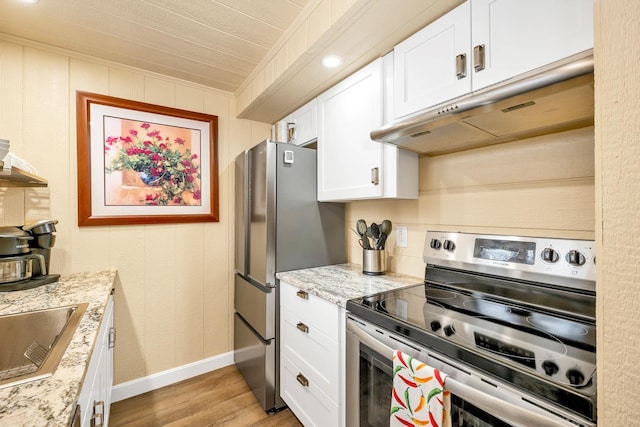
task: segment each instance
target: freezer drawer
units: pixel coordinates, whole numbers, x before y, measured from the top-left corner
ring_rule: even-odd
[[[235,311],[241,315],[264,340],[268,340],[275,337],[276,310],[277,306],[276,293],[276,289],[262,286],[250,282],[236,273],[234,287],[235,289],[234,302]]]
[[[276,369],[276,349],[275,340],[265,341],[260,338],[242,318],[236,313],[234,319],[234,363],[255,395],[261,406],[267,411],[284,405],[279,396],[279,388],[276,380],[278,373]]]

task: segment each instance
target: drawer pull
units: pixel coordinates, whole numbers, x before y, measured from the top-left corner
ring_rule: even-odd
[[[308,387],[309,386],[309,382],[300,372],[296,377],[297,381],[304,387]]]
[[[301,322],[299,322],[296,327],[301,331],[305,333],[308,333],[309,331],[309,327],[303,323]]]
[[[304,291],[300,290],[296,292],[296,295],[300,298],[307,300],[309,299],[308,293]]]

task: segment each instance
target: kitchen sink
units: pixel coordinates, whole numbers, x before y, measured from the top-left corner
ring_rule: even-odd
[[[72,338],[74,333],[88,306],[87,302],[81,304],[0,316],[0,388],[11,386],[48,377],[54,373]]]

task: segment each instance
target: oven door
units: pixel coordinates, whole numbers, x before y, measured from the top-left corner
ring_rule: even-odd
[[[419,347],[415,344],[349,314],[347,321],[346,390],[347,426],[389,426],[389,413],[391,405],[392,377],[392,355],[394,350],[399,350],[449,375],[444,386],[451,392],[451,408],[452,426],[497,427],[532,426],[536,425],[554,427],[596,426],[594,424],[558,408],[551,407],[545,402],[535,402],[535,397],[523,394],[471,370],[467,367],[461,367],[456,362],[440,356]]]

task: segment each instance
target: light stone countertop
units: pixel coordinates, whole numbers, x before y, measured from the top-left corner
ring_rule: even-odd
[[[87,302],[89,305],[74,335],[53,376],[15,386],[0,389],[0,426],[65,426],[69,424],[96,338],[108,298],[118,279],[117,272],[113,270],[87,273],[78,273],[60,277],[58,282],[26,290],[7,292],[0,292],[0,315],[12,314],[28,311],[72,305]]]
[[[352,264],[332,265],[277,273],[276,277],[282,281],[345,308],[347,300],[425,282],[423,278],[387,272],[385,275],[373,276],[362,274],[362,265]]]

